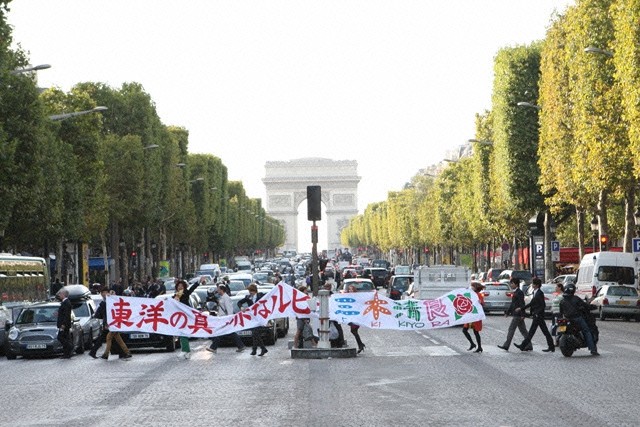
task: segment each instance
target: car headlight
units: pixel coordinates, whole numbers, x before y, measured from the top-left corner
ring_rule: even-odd
[[[19,329],[15,328],[11,328],[8,334],[8,338],[11,340],[15,340],[18,338],[19,334]]]

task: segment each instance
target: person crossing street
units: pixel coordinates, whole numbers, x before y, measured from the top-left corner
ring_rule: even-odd
[[[546,337],[548,348],[541,350],[544,352],[555,352],[555,344],[544,319],[545,309],[546,304],[543,291],[540,288],[542,283],[540,279],[536,277],[533,280],[531,285],[534,289],[531,301],[520,310],[516,309],[517,312],[524,312],[525,308],[530,308],[530,312],[532,317],[532,323],[527,336],[521,344],[514,344],[522,351],[526,351],[538,327]]]

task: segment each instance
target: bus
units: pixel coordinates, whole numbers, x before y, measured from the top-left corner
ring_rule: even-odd
[[[20,256],[4,253],[0,253],[0,304],[7,305],[14,303],[29,301],[47,301],[50,282],[48,269],[45,258]]]

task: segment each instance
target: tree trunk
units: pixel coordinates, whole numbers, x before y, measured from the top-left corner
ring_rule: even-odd
[[[634,215],[635,195],[635,184],[626,190],[625,197],[625,231],[623,245],[623,252],[632,252],[632,240],[635,235],[635,219]]]

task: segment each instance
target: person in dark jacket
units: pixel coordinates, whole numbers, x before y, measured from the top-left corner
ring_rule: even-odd
[[[245,304],[250,307],[264,296],[264,293],[258,292],[256,284],[250,284],[247,288],[249,294],[237,302],[237,306],[242,311]],[[251,355],[257,355],[257,348],[260,347],[261,351],[257,356],[264,356],[268,351],[263,341],[262,334],[263,327],[252,328],[252,350]],[[246,311],[248,308],[244,308]]]
[[[205,282],[204,276],[201,280],[193,284],[191,287],[187,288],[188,285],[186,281],[181,279],[176,284],[174,297],[173,298],[177,300],[181,303],[190,306],[190,296],[192,293],[200,284]],[[188,337],[180,336],[181,352],[178,356],[178,358],[190,359],[190,348],[189,341]]]
[[[530,308],[530,312],[532,317],[532,322],[527,336],[521,344],[516,344],[514,345],[524,352],[530,344],[533,337],[538,327],[539,327],[546,339],[548,347],[542,350],[544,352],[555,352],[555,345],[552,337],[547,327],[544,317],[546,304],[543,291],[540,289],[541,285],[541,280],[537,277],[532,280],[533,294],[530,302],[516,312],[524,312],[525,308]]]
[[[57,292],[56,296],[61,302],[61,304],[58,312],[57,323],[58,332],[57,337],[58,341],[62,344],[63,350],[63,354],[62,358],[67,359],[71,358],[74,345],[73,344],[70,332],[72,321],[72,304],[68,298],[69,292],[63,288]]]
[[[567,284],[564,289],[563,297],[559,304],[560,311],[560,315],[565,317],[575,323],[579,324],[581,328],[588,347],[592,355],[596,356],[600,355],[597,350],[596,344],[590,328],[585,318],[585,314],[589,314],[589,305],[583,300],[575,295],[575,285],[571,284]]]
[[[527,338],[528,333],[525,322],[525,314],[524,310],[525,304],[524,297],[524,293],[520,288],[520,279],[516,278],[512,278],[509,283],[512,290],[512,298],[511,303],[504,316],[513,316],[509,326],[506,339],[502,345],[498,345],[498,347],[506,351],[508,351],[516,329],[518,329],[522,335],[523,339]],[[533,349],[530,343],[526,350],[530,351]]]

